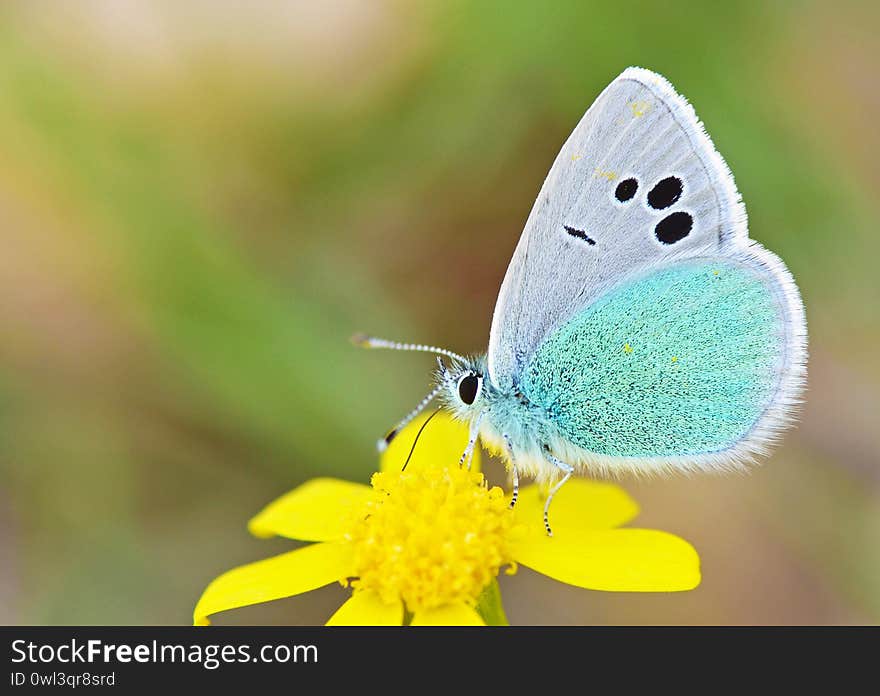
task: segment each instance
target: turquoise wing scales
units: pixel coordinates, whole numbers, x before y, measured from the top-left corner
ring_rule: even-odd
[[[790,359],[799,353],[792,344],[802,340],[792,319],[785,286],[755,258],[716,258],[684,260],[623,283],[599,298],[546,338],[526,365],[521,384],[524,395],[544,409],[562,439],[600,460],[641,459],[648,462],[676,464],[684,460],[716,464],[737,461],[761,449],[784,417],[802,368]]]

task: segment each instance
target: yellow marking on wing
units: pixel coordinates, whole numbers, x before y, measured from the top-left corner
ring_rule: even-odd
[[[645,100],[636,100],[627,103],[632,112],[634,118],[638,118],[642,117],[651,111],[653,105],[649,102]]]
[[[718,270],[714,270],[713,273],[714,276],[718,276],[720,272]]]
[[[596,178],[604,178],[610,181],[615,180],[618,176],[616,172],[609,170],[602,170],[596,167],[595,172]]]
[[[633,349],[629,343],[625,343],[623,347],[623,351],[628,354],[631,354],[633,351]]]
[[[578,153],[576,153],[571,155],[571,161],[573,162],[578,160],[582,158],[582,155]]]
[[[672,356],[671,361],[672,363],[676,363],[678,361],[678,357],[676,356]]]

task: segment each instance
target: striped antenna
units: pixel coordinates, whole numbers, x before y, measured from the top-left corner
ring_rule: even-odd
[[[446,385],[442,382],[434,387],[431,392],[423,398],[415,408],[408,414],[382,439],[377,442],[377,448],[380,453],[385,451],[393,439],[416,417],[421,413],[424,409],[437,395]]]
[[[446,349],[427,345],[396,342],[363,334],[355,334],[351,339],[352,343],[357,346],[370,349],[386,349],[403,351],[426,352],[448,357],[463,363],[469,362],[465,357]]]

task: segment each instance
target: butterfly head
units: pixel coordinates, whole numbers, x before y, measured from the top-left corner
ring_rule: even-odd
[[[457,417],[467,420],[485,409],[488,385],[485,379],[486,368],[484,359],[467,359],[463,361],[454,361],[449,367],[438,357],[438,369],[436,375],[438,383],[442,388],[441,393],[446,404]]]

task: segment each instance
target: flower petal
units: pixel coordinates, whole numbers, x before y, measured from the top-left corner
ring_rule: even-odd
[[[679,537],[657,530],[633,529],[600,530],[576,532],[560,530],[553,538],[538,534],[530,534],[512,543],[512,555],[518,562],[562,582],[593,590],[639,592],[680,591],[694,589],[700,582],[699,556],[691,545]]]
[[[632,520],[639,512],[638,504],[620,487],[612,483],[596,481],[580,478],[574,478],[563,485],[554,497],[549,512],[550,522],[555,534],[565,529],[606,529],[620,526]],[[522,488],[515,510],[518,520],[531,528],[543,530],[544,496],[539,486],[533,484]]]
[[[362,506],[371,494],[371,489],[365,485],[332,478],[317,478],[305,483],[272,502],[251,520],[248,525],[250,532],[256,536],[264,538],[276,535],[306,541],[331,541],[341,539],[358,507]]]
[[[355,591],[351,597],[347,600],[327,622],[326,626],[402,626],[404,611],[402,602],[398,601],[390,603],[383,602],[375,592],[369,591]]]
[[[463,603],[454,603],[437,608],[416,613],[411,622],[411,626],[484,626],[485,623],[473,607]]]
[[[347,544],[322,543],[312,545],[230,570],[216,578],[206,589],[195,607],[193,620],[195,625],[209,625],[208,616],[223,611],[282,598],[306,592],[353,575],[353,549]]]
[[[406,469],[424,466],[446,467],[458,465],[461,456],[466,448],[469,437],[469,428],[463,423],[454,419],[445,411],[440,411],[423,430]],[[380,471],[400,471],[407,459],[421,427],[432,415],[423,413],[399,433],[381,455],[380,464]],[[474,451],[471,469],[480,472],[481,458],[480,448],[478,444]]]

